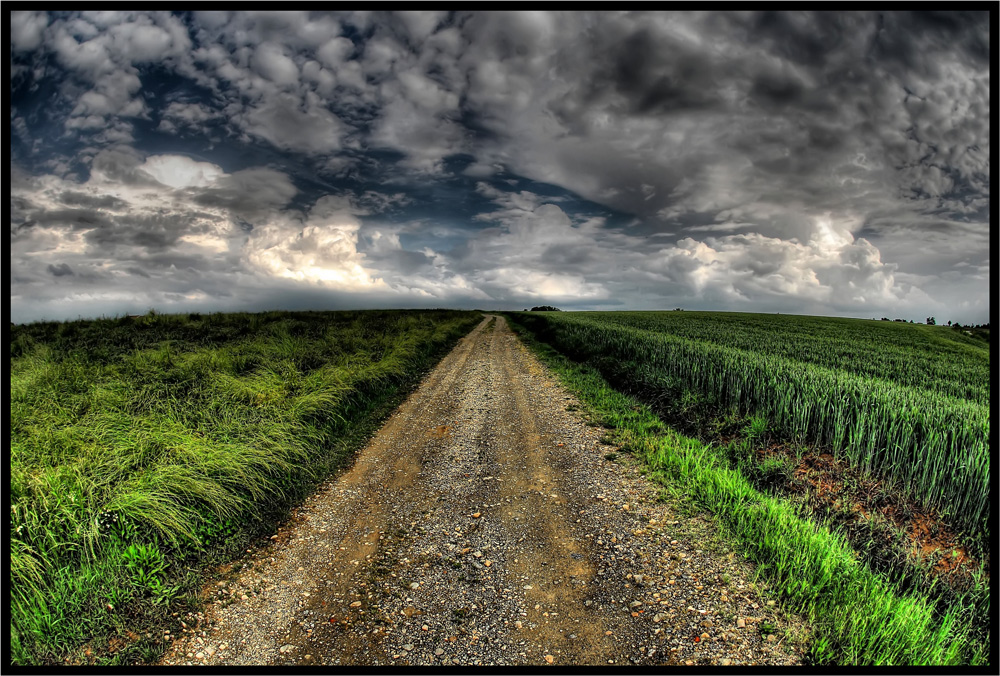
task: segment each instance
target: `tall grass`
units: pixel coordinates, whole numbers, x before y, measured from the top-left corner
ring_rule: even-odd
[[[989,664],[991,631],[986,631],[986,644],[977,639],[983,632],[973,625],[974,616],[961,607],[941,607],[922,594],[902,591],[860,562],[844,538],[798,514],[793,504],[757,491],[717,448],[686,437],[668,428],[644,403],[613,388],[593,365],[575,363],[545,344],[533,343],[534,349],[612,432],[616,443],[648,464],[651,479],[683,488],[684,493],[709,510],[757,568],[758,574],[780,593],[784,607],[804,615],[813,627],[809,658],[816,664],[895,666]],[[526,316],[517,314],[514,321],[521,322]]]
[[[778,432],[832,447],[835,453],[865,471],[890,478],[901,485],[918,503],[946,514],[952,523],[988,538],[990,529],[989,405],[937,391],[900,384],[906,377],[897,374],[896,381],[856,373],[852,361],[841,367],[820,366],[815,359],[800,360],[789,357],[784,332],[773,331],[767,341],[759,326],[751,329],[756,350],[733,347],[744,328],[744,316],[731,316],[727,326],[712,315],[716,340],[684,338],[671,332],[674,324],[664,324],[661,331],[624,325],[611,313],[518,313],[517,318],[544,341],[576,360],[590,362],[614,382],[627,383],[630,390],[650,398],[675,396],[686,388],[709,395],[719,406],[768,417]],[[697,323],[701,313],[661,313]],[[978,350],[979,359],[988,365],[988,352]],[[655,316],[642,320],[654,327]],[[878,352],[871,352],[870,359],[878,362]],[[872,327],[879,323],[854,321]],[[895,331],[918,328],[896,326]]]
[[[446,311],[361,312],[164,315],[64,323],[39,323],[16,327],[10,338],[10,455],[11,661],[17,664],[55,663],[93,636],[145,608],[167,606],[182,592],[170,573],[227,537],[253,528],[299,499],[318,478],[337,464],[354,427],[373,405],[408,384],[479,320],[479,313]]]

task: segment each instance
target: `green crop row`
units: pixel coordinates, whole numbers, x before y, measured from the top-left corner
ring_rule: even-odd
[[[720,406],[767,417],[779,433],[832,447],[835,453],[863,470],[895,480],[921,504],[946,514],[951,522],[974,533],[989,534],[990,506],[989,408],[985,404],[858,373],[852,368],[833,368],[790,358],[762,341],[758,350],[742,349],[718,342],[681,337],[665,330],[651,330],[622,325],[612,313],[520,313],[516,318],[541,339],[575,360],[592,363],[608,378],[647,398],[674,396],[685,388],[706,394]],[[743,331],[743,316],[737,314],[718,330],[733,336]],[[783,332],[773,331],[770,344],[782,345],[786,337]]]
[[[988,404],[990,387],[989,352],[983,343],[942,326],[913,325],[859,319],[740,313],[687,312],[608,312],[577,314],[610,325],[642,329],[749,351],[776,355],[836,370],[843,370],[912,387]]]

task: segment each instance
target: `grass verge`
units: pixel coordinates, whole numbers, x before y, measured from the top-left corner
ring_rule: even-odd
[[[924,596],[900,592],[888,581],[862,563],[843,537],[801,516],[790,502],[760,492],[731,464],[719,449],[684,436],[666,426],[645,404],[612,388],[595,368],[571,361],[547,345],[534,340],[532,334],[508,315],[512,328],[588,407],[596,418],[611,430],[615,443],[647,464],[652,479],[683,489],[690,498],[714,514],[721,527],[741,546],[747,558],[757,565],[758,574],[780,593],[786,609],[803,614],[815,629],[809,655],[815,664],[869,665],[987,665],[990,645],[971,639],[972,629],[955,611],[938,612],[935,604]]]
[[[479,321],[480,313],[448,311],[357,312],[167,315],[20,326],[11,331],[10,612],[10,662],[15,665],[78,663],[120,664],[155,659],[161,647],[152,637],[158,621],[197,603],[195,592],[204,566],[242,551],[250,540],[280,519],[327,475],[346,461],[419,377]]]

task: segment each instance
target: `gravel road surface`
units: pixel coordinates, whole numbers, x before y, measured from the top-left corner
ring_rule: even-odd
[[[275,535],[205,589],[206,611],[181,617],[163,664],[299,665],[507,665],[800,664],[799,646],[783,637],[801,631],[801,622],[776,611],[765,590],[751,583],[751,568],[725,545],[705,515],[676,513],[630,457],[602,442],[603,431],[575,412],[580,406],[517,339],[502,317],[488,317],[444,358],[361,451],[352,467],[325,483]]]

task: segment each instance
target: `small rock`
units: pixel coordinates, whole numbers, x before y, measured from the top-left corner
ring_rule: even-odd
[[[549,664],[551,664],[554,662],[554,658],[555,657],[550,654],[546,654],[544,657],[545,661]]]
[[[642,585],[644,578],[644,576],[640,574],[636,574],[638,575],[633,575],[633,582],[638,585]]]
[[[737,620],[737,627],[741,628],[745,628],[746,624],[745,625],[745,621],[742,617]]]
[[[723,666],[728,666],[731,664],[731,660],[727,658],[724,658],[720,660],[720,664]]]
[[[359,601],[355,601],[350,604],[350,607],[355,608],[361,607],[363,602]]]
[[[531,590],[533,589],[532,585],[524,585],[523,588],[525,590]]]
[[[436,648],[434,652],[435,655],[439,656],[443,654],[444,652],[445,651],[441,648]]]
[[[409,644],[404,644],[402,647],[403,650],[408,651],[408,652],[413,650],[414,648],[413,644],[407,643]]]
[[[473,518],[480,518],[481,514],[480,512],[477,512],[472,515]]]
[[[640,601],[633,601],[628,605],[632,608],[637,608],[642,606],[642,602]]]
[[[415,590],[419,589],[419,583],[415,582],[414,582],[409,585],[410,590]]]

